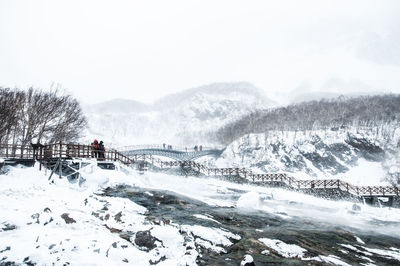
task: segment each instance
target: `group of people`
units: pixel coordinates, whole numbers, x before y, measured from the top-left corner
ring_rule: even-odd
[[[95,158],[105,158],[105,149],[106,151],[103,141],[98,142],[97,139],[93,139],[95,140],[91,143],[92,151],[92,157]]]
[[[194,148],[195,151],[202,151],[203,148],[201,144],[200,146],[195,145]]]
[[[167,149],[172,150],[172,145],[166,145],[164,142],[163,145],[163,149],[166,149],[167,146]]]
[[[203,147],[202,145],[195,145],[193,149],[193,150],[197,152],[198,151],[202,151]],[[164,142],[163,145],[163,149],[173,150],[172,149],[172,145],[166,145]],[[185,146],[185,151],[188,152],[188,148],[186,147]]]

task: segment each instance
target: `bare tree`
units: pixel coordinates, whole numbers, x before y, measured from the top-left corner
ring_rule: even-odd
[[[20,113],[21,107],[24,101],[24,93],[20,91],[15,90],[11,90],[8,88],[0,88],[0,143],[8,143],[13,134],[15,139],[15,134],[12,133],[17,130],[21,112]]]
[[[40,142],[69,141],[75,141],[87,125],[87,121],[83,114],[79,102],[70,95],[63,93],[56,89],[49,92],[31,88],[26,91],[15,89],[13,90],[0,88],[0,142],[4,142],[16,144],[27,145],[33,141]]]

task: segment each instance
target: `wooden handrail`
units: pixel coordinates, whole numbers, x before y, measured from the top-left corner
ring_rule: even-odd
[[[113,149],[104,151],[96,150],[90,145],[74,144],[69,144],[59,143],[45,145],[39,151],[35,150],[29,145],[24,146],[20,145],[0,144],[0,158],[15,159],[34,159],[38,160],[60,158],[94,158],[99,157],[99,154],[104,155],[96,159],[107,161],[117,161],[126,165],[132,165],[140,161],[146,161],[152,164],[158,164],[161,168],[166,167],[178,167],[189,166],[208,176],[230,176],[234,175],[257,182],[280,182],[294,189],[338,189],[349,193],[356,196],[395,195],[399,196],[400,192],[399,187],[391,186],[356,186],[344,181],[337,179],[298,180],[284,173],[277,173],[255,174],[250,169],[240,168],[211,168],[193,161],[165,161],[155,158],[151,155],[136,155],[129,157]]]

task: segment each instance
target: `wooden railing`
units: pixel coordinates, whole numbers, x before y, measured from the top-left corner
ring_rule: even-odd
[[[60,158],[66,159],[70,158],[97,158],[97,160],[112,161],[117,161],[126,165],[131,165],[146,162],[161,168],[170,167],[189,167],[207,176],[237,176],[258,183],[279,183],[295,189],[338,189],[349,193],[356,196],[384,196],[395,195],[399,196],[400,192],[399,187],[391,186],[356,186],[338,179],[312,180],[298,180],[284,173],[260,174],[254,174],[251,170],[243,168],[210,168],[194,161],[164,161],[151,155],[134,155],[129,157],[124,155],[116,150],[107,150],[103,152],[95,149],[89,145],[73,144],[57,143],[55,144],[45,145],[41,148],[35,150],[29,145],[24,146],[18,145],[0,144],[0,157],[11,159],[33,159],[42,160]]]
[[[133,164],[135,163],[134,159],[128,157],[115,150],[109,150],[103,151],[94,149],[92,146],[88,145],[74,144],[70,144],[59,143],[55,144],[45,145],[43,153],[43,159],[52,158],[97,158],[98,160],[111,161],[118,161],[124,164]]]
[[[108,150],[104,151],[96,150],[90,145],[73,144],[58,143],[54,144],[44,145],[42,147],[35,149],[30,145],[23,146],[19,145],[0,144],[0,157],[11,159],[35,159],[39,160],[43,159],[66,158],[97,158],[98,160],[111,161],[118,161],[124,164],[131,164],[135,163],[133,159],[126,156],[115,150]]]
[[[280,183],[295,189],[338,189],[356,196],[388,196],[393,195],[400,196],[400,188],[393,186],[356,186],[338,179],[310,180],[298,180],[293,177],[283,173],[255,174],[250,170],[243,168],[211,168],[193,161],[164,161],[149,155],[136,155],[131,157],[138,161],[144,161],[162,168],[167,167],[190,167],[208,176],[236,176],[250,180],[256,183]]]
[[[21,145],[20,145],[0,144],[0,157],[14,159],[28,159],[33,158],[33,148],[29,144],[25,146]]]
[[[121,152],[125,152],[139,150],[149,150],[153,149],[162,150],[170,150],[178,152],[190,152],[209,151],[222,150],[225,148],[221,146],[201,146],[201,150],[199,145],[197,148],[193,147],[187,147],[174,145],[164,144],[142,144],[140,145],[133,145],[120,147],[116,148]]]

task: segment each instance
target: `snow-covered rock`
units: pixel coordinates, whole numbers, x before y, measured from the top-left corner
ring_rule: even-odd
[[[248,134],[238,139],[229,145],[219,159],[214,162],[217,167],[229,167],[250,168],[255,172],[265,173],[285,172],[299,179],[324,178],[336,178],[343,179],[355,185],[386,185],[390,183],[387,176],[391,176],[394,184],[399,171],[398,163],[400,156],[398,144],[400,140],[400,129],[382,129],[372,128],[366,129],[352,128],[350,129],[299,132],[287,131],[270,131],[266,133],[254,134]]]
[[[244,259],[241,262],[240,266],[251,266],[255,265],[254,262],[254,260],[252,256],[250,255],[245,255]]]
[[[284,243],[283,241],[275,239],[262,238],[258,239],[268,247],[272,249],[280,255],[287,258],[303,258],[305,253],[307,250],[298,246],[297,245]]]

